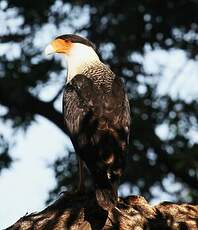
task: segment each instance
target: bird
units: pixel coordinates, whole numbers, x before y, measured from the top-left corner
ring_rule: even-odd
[[[130,109],[128,97],[122,79],[115,74],[107,65],[103,63],[94,44],[87,39],[75,34],[66,34],[57,37],[49,43],[45,50],[46,55],[57,53],[63,54],[67,64],[67,75],[63,95],[63,110],[64,124],[73,145],[76,153],[79,158],[79,191],[84,189],[84,164],[88,169],[92,176],[97,203],[105,210],[111,210],[116,207],[118,200],[118,187],[120,179],[124,172],[127,152],[129,141],[130,126],[131,122],[130,115]]]

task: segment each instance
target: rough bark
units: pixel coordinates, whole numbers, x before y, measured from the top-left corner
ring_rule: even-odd
[[[27,230],[31,229],[38,230],[46,230],[50,229],[59,230],[67,229],[76,230],[92,230],[90,229],[99,230],[115,229],[130,230],[166,230],[179,230],[177,229],[185,230],[190,229],[194,230],[198,229],[198,205],[182,204],[177,204],[165,202],[155,206],[150,206],[144,198],[140,196],[130,196],[124,199],[120,198],[118,206],[110,212],[105,211],[98,206],[95,197],[93,193],[88,193],[90,194],[78,195],[64,194],[56,201],[41,212],[29,214],[21,218],[13,225],[6,230]]]

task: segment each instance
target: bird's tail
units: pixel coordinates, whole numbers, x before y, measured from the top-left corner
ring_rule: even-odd
[[[116,207],[117,203],[117,195],[113,189],[105,188],[96,188],[96,198],[99,205],[105,210],[109,211]]]
[[[104,173],[102,177],[99,176],[95,177],[95,181],[96,187],[95,192],[96,190],[96,198],[99,205],[105,210],[112,210],[117,204],[118,197],[117,194],[117,183],[113,183],[112,181],[108,179],[107,174],[105,176]]]

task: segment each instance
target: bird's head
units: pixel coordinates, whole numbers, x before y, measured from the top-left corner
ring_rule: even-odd
[[[79,49],[81,48],[79,47],[83,47],[88,50],[91,49],[95,51],[95,47],[94,44],[87,39],[83,38],[80,36],[72,34],[65,34],[67,35],[62,35],[57,37],[46,47],[45,52],[48,56],[48,54],[59,53],[65,54],[69,56],[71,56],[74,50]]]
[[[83,38],[80,36],[72,34],[66,34],[68,35],[63,35],[59,36],[56,38],[46,47],[45,52],[46,55],[57,53],[64,54],[67,60],[68,64],[68,79],[70,80],[77,74],[81,74],[84,67],[88,65],[92,65],[97,62],[99,62],[99,58],[96,52],[96,50],[94,44],[87,39]]]

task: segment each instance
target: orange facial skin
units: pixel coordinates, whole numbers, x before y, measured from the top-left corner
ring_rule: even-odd
[[[58,38],[51,42],[51,44],[53,47],[56,53],[63,53],[68,54],[71,49],[72,45],[72,42],[63,40],[63,39]]]

